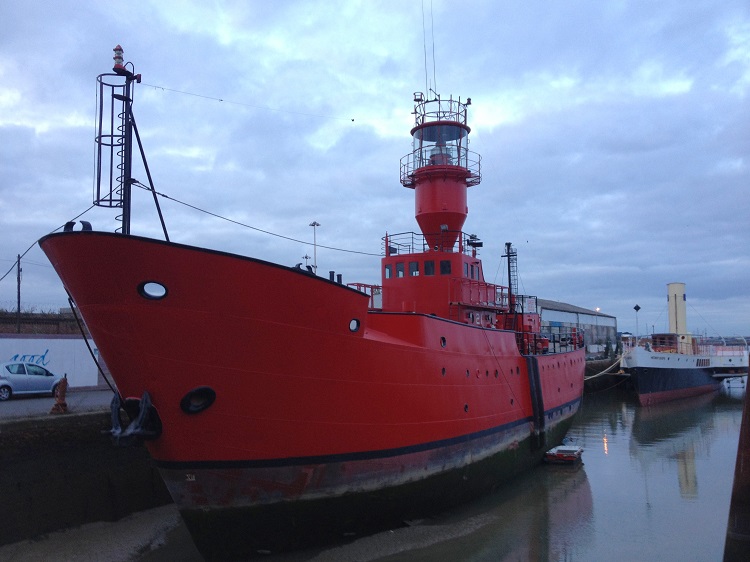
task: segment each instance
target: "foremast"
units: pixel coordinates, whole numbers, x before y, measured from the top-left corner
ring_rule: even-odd
[[[137,184],[146,187],[132,176],[133,152],[133,135],[136,140],[155,205],[166,241],[170,240],[157,197],[132,109],[135,84],[141,84],[141,74],[136,74],[132,63],[124,61],[122,47],[118,44],[114,49],[114,65],[111,73],[100,74],[97,78],[97,95],[96,132],[96,173],[94,188],[93,204],[100,207],[117,208],[121,213],[116,217],[120,224],[116,231],[125,235],[130,235],[131,215],[132,185]],[[73,223],[66,224],[66,230],[73,229]]]

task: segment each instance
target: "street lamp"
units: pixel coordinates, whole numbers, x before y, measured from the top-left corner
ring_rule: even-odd
[[[641,308],[637,303],[634,307],[634,309],[636,313],[636,346],[638,343],[639,332],[638,325],[638,312]]]
[[[601,308],[597,307],[595,309],[596,314],[595,317],[595,334],[596,340],[595,342],[597,346],[597,353],[598,351],[599,341],[600,341],[598,329],[598,316],[600,309]]]
[[[317,255],[316,232],[316,228],[321,224],[316,221],[314,221],[309,224],[309,226],[313,227],[314,233],[314,248],[313,267],[314,273],[317,274]]]

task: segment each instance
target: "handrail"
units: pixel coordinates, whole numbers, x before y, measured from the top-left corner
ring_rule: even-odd
[[[381,238],[383,245],[383,255],[408,255],[412,254],[425,253],[431,249],[426,239],[426,235],[432,236],[444,234],[445,240],[455,240],[451,246],[444,245],[441,249],[443,252],[454,253],[463,253],[467,255],[472,255],[480,243],[475,235],[468,234],[462,231],[452,231],[448,230],[441,233],[428,233],[424,234],[418,233],[412,231],[390,234]],[[388,247],[385,246],[387,241]]]
[[[455,303],[474,306],[482,306],[496,308],[506,312],[509,311],[509,298],[506,287],[493,284],[482,281],[460,277],[451,277],[451,285],[450,300]]]

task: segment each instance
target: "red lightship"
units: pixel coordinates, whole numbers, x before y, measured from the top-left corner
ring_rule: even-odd
[[[546,451],[561,442],[582,400],[585,356],[576,333],[552,341],[543,334],[535,298],[515,293],[515,250],[507,243],[509,288],[486,282],[477,252],[483,243],[461,231],[467,214],[467,188],[481,183],[479,156],[468,150],[467,107],[471,101],[416,96],[412,152],[401,160],[401,183],[415,192],[416,216],[421,232],[385,236],[381,285],[344,284],[301,268],[129,234],[129,227],[117,233],[67,229],[39,241],[84,319],[123,397],[137,397],[140,407],[131,426],[114,436],[143,438],[199,549],[207,558],[233,556],[263,548],[275,538],[290,546],[304,533],[351,529],[413,517],[477,496],[541,461]],[[138,76],[120,70],[127,93],[114,95],[115,114],[132,119],[130,88]],[[120,144],[100,134],[100,147]],[[114,75],[101,75],[104,88]],[[117,131],[135,128],[126,121]],[[119,193],[118,185],[103,194]]]

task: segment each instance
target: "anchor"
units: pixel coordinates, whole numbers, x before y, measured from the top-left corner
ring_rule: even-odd
[[[109,433],[115,445],[123,447],[131,446],[146,440],[153,440],[159,438],[162,432],[162,424],[156,409],[152,404],[150,394],[146,390],[140,400],[134,399],[126,399],[124,406],[118,392],[114,395],[110,407],[112,428],[102,433]],[[120,411],[122,407],[133,421],[123,429],[120,419]]]

